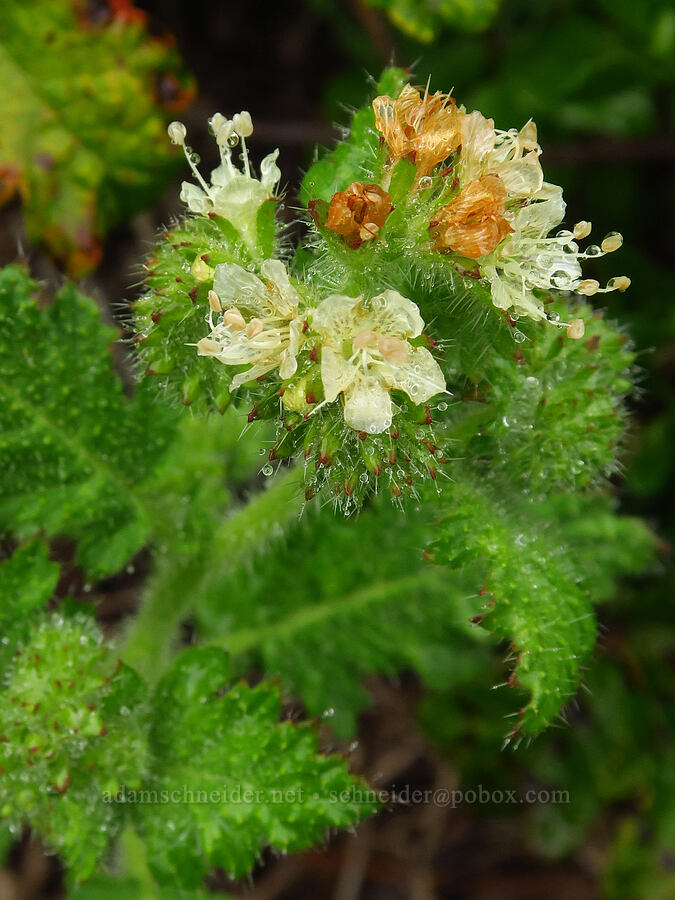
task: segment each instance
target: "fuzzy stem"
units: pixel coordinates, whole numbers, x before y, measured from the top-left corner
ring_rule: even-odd
[[[172,657],[180,625],[191,613],[193,598],[200,596],[200,583],[210,575],[209,566],[217,559],[223,560],[227,567],[233,569],[245,556],[252,556],[267,539],[275,535],[283,525],[299,515],[304,499],[299,490],[301,479],[296,470],[277,477],[268,489],[259,493],[245,506],[223,521],[214,532],[208,545],[202,553],[188,559],[176,559],[167,554],[162,558],[158,558],[156,570],[140,609],[122,646],[122,658],[151,682],[155,682],[166,669]]]

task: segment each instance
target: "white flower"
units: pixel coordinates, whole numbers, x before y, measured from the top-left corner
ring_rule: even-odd
[[[410,346],[409,339],[421,335],[424,323],[415,304],[395,291],[387,290],[368,301],[342,295],[331,295],[321,302],[313,314],[312,327],[321,337],[321,374],[325,396],[324,403],[333,401],[344,392],[344,417],[347,424],[354,429],[372,434],[385,431],[392,423],[393,412],[390,391],[393,387],[403,391],[417,404],[425,402],[434,395],[445,391],[445,381],[440,367],[426,348]]]
[[[478,110],[468,114],[464,113],[461,118],[461,150],[458,162],[458,174],[463,185],[486,174],[498,175],[511,198],[531,198],[541,189],[543,182],[543,173],[539,160],[541,149],[537,141],[536,125],[531,120],[519,131],[515,129],[504,131],[495,129],[493,120],[487,119]]]
[[[298,317],[299,294],[291,284],[284,264],[278,260],[266,260],[260,268],[264,281],[236,264],[225,263],[216,265],[213,290],[209,292],[210,310],[208,319],[211,330],[209,335],[197,343],[199,355],[214,357],[227,365],[251,365],[250,369],[235,376],[230,387],[230,391],[277,368],[282,379],[290,378],[297,369],[296,356],[300,345],[304,320]],[[215,312],[220,320],[214,325],[213,316]]]
[[[198,183],[183,182],[180,197],[192,212],[206,216],[212,212],[225,218],[238,230],[247,246],[256,255],[256,216],[261,205],[272,198],[281,176],[280,170],[275,163],[280,151],[276,150],[261,161],[261,176],[259,180],[252,176],[245,138],[252,134],[253,128],[250,113],[243,111],[229,120],[217,112],[210,121],[221,154],[221,163],[211,174],[211,183],[207,184],[198,171],[194,154],[185,145],[186,130],[182,123],[174,122],[169,126],[169,135],[173,142],[183,146],[187,160]],[[241,143],[243,171],[239,170],[232,161],[232,149]]]
[[[542,302],[532,291],[577,291],[586,295],[614,290],[625,290],[631,281],[623,276],[611,279],[606,288],[602,289],[596,281],[582,279],[581,260],[611,252],[621,246],[622,240],[619,234],[608,235],[600,247],[592,246],[582,253],[574,237],[590,234],[590,223],[578,223],[574,231],[562,230],[553,236],[548,236],[550,231],[561,223],[566,210],[560,187],[545,182],[531,202],[518,210],[511,222],[513,230],[495,250],[481,262],[481,271],[490,283],[492,300],[496,307],[535,319],[547,319]]]

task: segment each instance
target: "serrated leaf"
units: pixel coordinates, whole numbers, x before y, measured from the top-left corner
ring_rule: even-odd
[[[131,400],[124,395],[121,382],[113,372],[110,345],[117,332],[101,324],[97,305],[67,283],[51,305],[41,307],[37,300],[36,287],[22,267],[13,264],[0,272],[0,367],[4,373],[0,386],[0,530],[26,537],[40,532],[47,536],[64,535],[78,540],[77,561],[94,576],[115,572],[145,543],[154,517],[141,492],[173,436],[176,415],[155,403],[147,391],[140,391]]]
[[[617,520],[606,499],[582,495],[546,498],[516,493],[504,480],[485,478],[479,483],[465,472],[458,479],[432,546],[435,560],[473,573],[475,587],[485,599],[480,619],[492,633],[511,642],[514,670],[510,683],[526,690],[529,696],[509,737],[514,739],[539,732],[549,724],[578,689],[581,667],[595,644],[595,620],[592,603],[606,598],[612,575],[639,570],[653,552],[654,542],[647,529],[635,520]],[[631,545],[618,552],[615,541],[619,532]],[[587,530],[578,527],[584,516],[592,526]]]
[[[91,618],[81,615],[68,620],[57,616],[44,618],[34,626],[10,668],[5,689],[0,692],[0,720],[3,730],[0,740],[0,813],[15,829],[29,823],[50,848],[61,854],[73,879],[85,878],[93,872],[121,825],[123,809],[108,801],[122,785],[139,786],[145,769],[145,730],[141,719],[146,688],[134,672],[118,662]]]
[[[220,642],[236,660],[240,671],[250,662],[261,665],[268,676],[280,677],[285,688],[300,696],[310,714],[319,716],[329,710],[329,725],[343,737],[355,733],[357,715],[370,701],[363,683],[366,677],[375,673],[393,676],[407,668],[416,671],[428,684],[446,685],[464,677],[461,670],[467,645],[474,643],[468,632],[476,633],[468,621],[474,610],[458,577],[425,561],[422,550],[431,537],[426,512],[412,510],[404,517],[385,500],[366,510],[347,526],[328,509],[318,515],[308,513],[253,564],[222,574],[215,559],[193,596],[200,628],[206,640]]]
[[[148,864],[159,881],[198,887],[211,866],[220,866],[233,876],[248,872],[267,844],[280,851],[295,851],[320,841],[327,828],[351,825],[375,810],[364,785],[348,774],[345,762],[336,756],[320,756],[313,728],[305,724],[279,723],[281,705],[279,688],[266,682],[252,688],[242,683],[230,685],[230,667],[225,653],[212,647],[186,650],[158,684],[154,699],[154,723],[151,731],[152,775],[143,788],[161,801],[134,803],[139,832],[148,845]],[[192,796],[192,802],[174,802],[177,797]]]
[[[144,24],[145,15],[129,2],[96,5],[95,13],[74,0],[5,0],[0,7],[0,78],[4,87],[0,104],[4,125],[0,138],[0,171],[4,177],[0,198],[5,199],[17,188],[22,195],[27,229],[32,240],[43,244],[76,277],[93,268],[100,256],[100,240],[109,228],[154,202],[181,162],[166,140],[166,123],[185,105],[192,92],[192,82],[183,74],[177,52],[168,41],[150,37]]]
[[[59,566],[50,561],[47,548],[42,542],[35,541],[16,550],[12,557],[0,563],[0,633],[3,637],[0,641],[0,680],[13,653],[15,644],[27,635],[32,615],[45,605],[52,595],[59,577]]]

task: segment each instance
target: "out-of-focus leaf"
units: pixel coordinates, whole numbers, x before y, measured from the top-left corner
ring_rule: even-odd
[[[145,15],[129,1],[89,4],[75,0],[5,0],[0,6],[0,81],[3,85],[0,108],[3,125],[0,135],[0,202],[19,190],[23,199],[26,226],[31,239],[44,245],[71,274],[78,276],[91,269],[100,258],[100,240],[111,226],[153,203],[180,162],[167,143],[165,125],[186,103],[192,92],[192,84],[182,71],[178,54],[168,41],[149,37],[144,24]]]
[[[121,785],[139,786],[144,772],[145,740],[143,705],[146,687],[134,671],[118,662],[91,618],[80,613],[69,619],[57,615],[42,618],[33,628],[10,664],[5,689],[0,691],[0,805],[1,817],[16,830],[28,823],[50,848],[60,853],[73,880],[90,876],[122,822],[124,808],[106,799],[106,794],[114,795]]]
[[[12,654],[15,642],[22,639],[27,635],[32,615],[39,609],[44,606],[51,596],[58,580],[59,570],[58,566],[49,560],[46,546],[38,540],[16,550],[12,557],[0,563],[0,633],[3,637],[0,641],[0,680]]]
[[[368,0],[369,5],[385,10],[391,21],[405,33],[422,42],[430,42],[434,40],[445,25],[468,30],[482,30],[490,24],[498,9],[501,0]]]

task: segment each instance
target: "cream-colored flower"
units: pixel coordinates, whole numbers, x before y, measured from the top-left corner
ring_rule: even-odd
[[[604,289],[591,279],[582,279],[581,260],[604,255],[621,247],[622,240],[619,234],[608,235],[600,247],[592,246],[582,253],[575,238],[575,233],[587,236],[590,231],[589,223],[579,223],[575,231],[561,230],[551,237],[548,233],[562,222],[565,210],[561,187],[544,183],[532,201],[518,210],[512,221],[513,231],[490,255],[481,260],[481,271],[490,283],[492,300],[496,307],[535,319],[547,319],[542,302],[533,291],[576,291],[587,295],[614,290],[625,290],[631,282],[622,275],[610,280]]]
[[[498,175],[509,196],[515,199],[532,198],[543,186],[543,173],[539,160],[541,149],[537,141],[536,123],[530,121],[521,130],[512,129],[508,131],[496,130],[492,119],[486,119],[478,110],[468,114],[462,110],[460,114],[461,148],[457,169],[462,186],[484,175]]]
[[[211,333],[197,343],[199,355],[215,357],[226,365],[251,365],[250,369],[236,375],[230,386],[232,390],[277,368],[282,379],[290,378],[297,370],[296,356],[300,346],[304,321],[298,317],[299,294],[291,284],[284,264],[278,260],[266,260],[261,267],[262,280],[236,264],[227,263],[216,265],[213,290],[209,293],[210,309],[208,317]],[[214,313],[219,318],[214,325]]]
[[[252,176],[245,139],[253,133],[253,127],[250,115],[245,110],[229,120],[217,112],[210,121],[220,152],[221,163],[211,174],[211,183],[207,184],[199,172],[194,154],[185,145],[186,130],[182,123],[176,122],[171,123],[168,130],[171,140],[183,147],[188,162],[198,183],[183,182],[180,197],[192,212],[203,215],[214,213],[224,217],[238,230],[247,246],[255,255],[256,249],[256,217],[261,204],[272,198],[281,175],[276,163],[279,151],[275,150],[262,160],[260,168],[261,175],[259,180]],[[241,144],[243,171],[239,170],[232,161],[232,149]]]
[[[392,388],[404,391],[417,405],[446,390],[445,380],[439,365],[426,348],[410,346],[409,340],[421,335],[424,324],[416,305],[395,291],[387,290],[369,300],[338,295],[332,295],[323,300],[314,312],[312,326],[322,339],[321,356],[321,374],[325,396],[324,403],[334,401],[340,393],[344,393],[344,417],[347,424],[356,430],[373,434],[385,431],[392,424],[393,408],[390,392]]]

